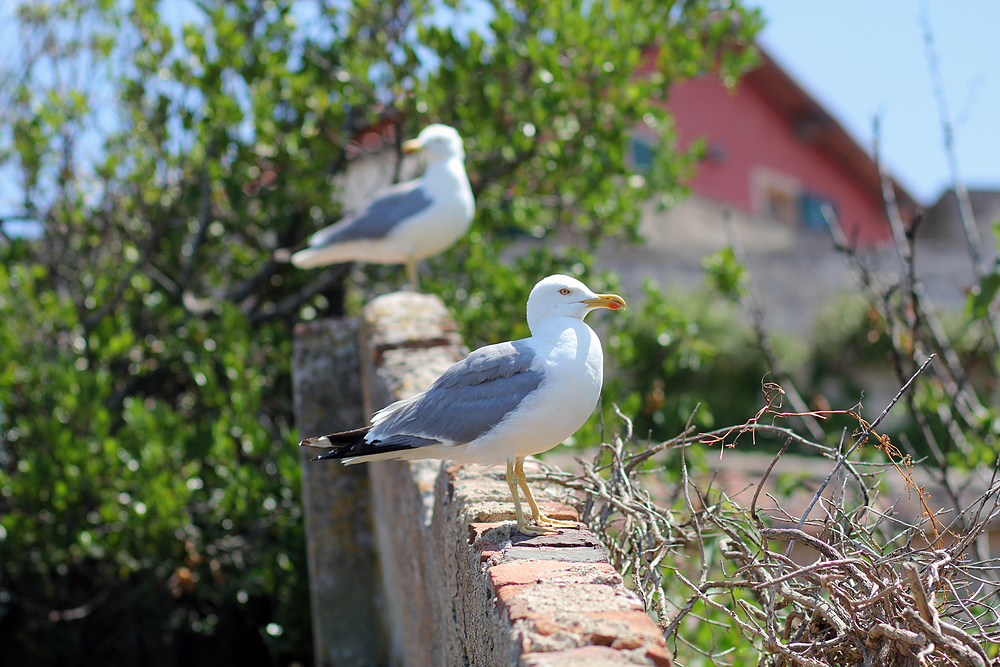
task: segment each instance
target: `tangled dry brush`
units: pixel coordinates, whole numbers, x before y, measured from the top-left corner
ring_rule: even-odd
[[[615,564],[642,598],[669,640],[718,663],[732,662],[734,648],[696,646],[689,638],[696,624],[713,624],[722,634],[735,628],[758,650],[760,665],[866,666],[953,665],[980,667],[1000,664],[994,656],[1000,642],[1000,605],[996,559],[987,558],[989,531],[1000,517],[1000,486],[996,466],[963,507],[935,508],[927,491],[915,482],[912,462],[875,430],[889,408],[870,425],[854,410],[842,411],[859,422],[854,434],[844,433],[837,449],[819,444],[782,425],[782,420],[807,416],[781,412],[782,388],[765,384],[766,405],[753,420],[736,427],[700,434],[690,427],[673,439],[651,447],[632,444],[631,424],[619,412],[625,431],[603,447],[595,462],[580,461],[584,473],[574,476],[548,468],[545,477],[585,497],[583,518],[603,539]],[[687,449],[695,442],[720,448],[724,453],[765,433],[782,437],[785,444],[754,488],[752,499],[745,507],[726,489],[693,478]],[[830,461],[830,472],[803,510],[784,509],[767,478],[792,443],[810,448]],[[905,518],[884,500],[883,480],[893,474],[920,509],[915,520]],[[664,484],[646,462],[665,450],[673,450],[682,465],[679,480]],[[885,464],[861,464],[861,458],[866,444],[880,449]],[[976,484],[944,493],[959,502]],[[813,419],[830,413],[810,413]]]

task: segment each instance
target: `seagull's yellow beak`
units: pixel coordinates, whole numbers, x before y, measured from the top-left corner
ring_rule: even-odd
[[[407,141],[402,144],[402,149],[404,153],[409,154],[419,152],[423,148],[423,144],[417,139],[412,139]]]
[[[622,310],[626,309],[626,304],[623,298],[615,294],[600,294],[596,297],[591,299],[585,299],[581,302],[592,308],[604,308],[612,310]]]

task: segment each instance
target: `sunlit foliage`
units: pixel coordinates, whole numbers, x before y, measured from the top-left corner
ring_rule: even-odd
[[[390,153],[428,122],[456,125],[464,137],[479,210],[470,236],[429,266],[423,285],[453,305],[470,346],[524,334],[523,303],[536,279],[555,270],[589,275],[594,245],[606,237],[635,238],[638,204],[654,194],[677,195],[694,159],[675,151],[670,119],[662,105],[674,81],[700,74],[730,81],[751,64],[759,16],[727,0],[476,3],[470,15],[448,3],[237,1],[180,2],[66,0],[19,4],[0,81],[0,168],[13,214],[40,221],[45,231],[38,241],[0,238],[0,591],[0,640],[6,658],[39,664],[189,664],[280,664],[311,661],[308,597],[289,371],[292,326],[299,320],[340,312],[402,282],[396,268],[353,272],[346,297],[343,270],[303,272],[271,261],[272,249],[295,244],[341,215],[339,180],[359,153],[358,131],[382,122]],[[643,122],[661,138],[652,166],[638,174],[625,163],[629,132]]]

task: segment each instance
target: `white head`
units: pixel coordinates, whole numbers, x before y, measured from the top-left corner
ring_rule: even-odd
[[[597,294],[580,281],[569,276],[557,274],[545,278],[536,284],[529,296],[527,303],[527,319],[529,327],[534,334],[537,327],[547,320],[559,317],[573,317],[581,320],[592,310],[602,308],[617,310],[625,309],[626,303],[620,296],[613,294]]]
[[[404,152],[409,153],[422,152],[433,162],[454,157],[464,161],[465,156],[462,139],[456,130],[449,126],[441,124],[432,124],[423,129],[415,139],[404,142],[403,147]]]

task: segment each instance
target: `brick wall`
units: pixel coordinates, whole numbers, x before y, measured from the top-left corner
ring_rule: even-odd
[[[595,536],[586,529],[561,530],[559,534],[529,537],[513,532],[513,509],[502,469],[452,465],[436,461],[406,462],[391,461],[369,464],[376,548],[382,571],[382,590],[376,594],[387,631],[391,664],[417,667],[451,665],[547,667],[614,665],[671,665],[659,628],[644,612],[639,598],[625,588]],[[376,299],[365,310],[358,347],[367,412],[420,391],[464,353],[447,312],[435,296],[396,292]],[[575,508],[556,502],[557,491],[531,481],[543,509],[556,518],[577,519]],[[338,465],[324,462],[309,465]]]

